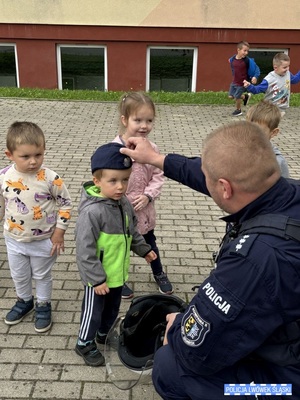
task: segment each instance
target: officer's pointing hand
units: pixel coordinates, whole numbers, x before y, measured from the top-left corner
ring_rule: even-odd
[[[143,164],[149,164],[154,166],[162,170],[164,164],[165,156],[155,151],[152,146],[150,142],[146,138],[138,137],[131,137],[126,141],[127,148],[120,148],[120,152],[127,155],[137,162]]]
[[[150,143],[146,138],[136,137],[129,137],[126,143],[127,148],[126,149],[124,148],[120,149],[120,152],[127,155],[133,159],[137,162],[142,163],[150,163],[151,159],[151,153],[154,152]]]

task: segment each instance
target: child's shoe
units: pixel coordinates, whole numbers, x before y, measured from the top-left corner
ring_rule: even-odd
[[[133,292],[128,286],[125,282],[122,289],[122,296],[121,294],[122,299],[130,299],[134,297],[134,293]]]
[[[17,298],[17,300],[15,304],[12,308],[7,314],[4,320],[5,323],[9,325],[13,325],[17,324],[22,321],[25,316],[31,312],[34,308],[34,305],[33,296],[31,300],[25,302],[23,299]]]
[[[248,104],[251,97],[251,93],[245,93],[243,101],[244,106],[248,106],[246,105]]]
[[[242,115],[242,113],[241,109],[237,109],[231,114],[234,116],[238,116]]]
[[[163,294],[167,294],[169,295],[173,293],[173,289],[172,285],[169,280],[166,273],[162,272],[160,274],[154,275],[154,278],[159,288],[159,291]]]
[[[98,331],[96,334],[95,340],[97,344],[101,344],[104,345],[106,341],[107,335],[108,334],[100,334]]]
[[[80,356],[82,357],[87,366],[97,367],[103,365],[105,361],[104,357],[98,349],[96,345],[96,343],[94,339],[93,341],[89,341],[82,345],[77,343],[75,348],[75,352]]]
[[[52,323],[51,314],[51,303],[49,302],[38,302],[36,303],[35,312],[35,331],[39,333],[43,333],[47,331],[51,328]]]

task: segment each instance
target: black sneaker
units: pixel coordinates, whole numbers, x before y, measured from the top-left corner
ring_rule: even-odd
[[[122,290],[122,299],[130,299],[134,297],[134,294],[132,290],[128,287],[126,283],[124,283]]]
[[[172,284],[170,282],[167,276],[164,272],[159,273],[161,274],[155,275],[154,274],[154,278],[159,288],[159,291],[164,294],[172,294],[173,292]]]
[[[32,299],[28,301],[25,302],[23,299],[17,298],[17,300],[15,304],[12,308],[7,314],[4,320],[5,323],[9,325],[13,325],[17,324],[22,321],[24,317],[28,314],[33,311],[34,307],[34,306],[33,296]]]
[[[244,106],[248,106],[247,105],[251,97],[251,93],[245,93],[244,96],[243,102]]]
[[[98,349],[94,340],[93,342],[90,342],[86,345],[82,345],[76,344],[75,351],[78,355],[82,357],[86,365],[94,367],[97,367],[103,365],[105,361],[104,357]]]
[[[96,334],[95,340],[97,344],[102,344],[104,345],[106,341],[107,335],[108,334],[100,334],[98,331]]]
[[[242,115],[242,113],[241,109],[237,109],[231,114],[234,116],[238,116]]]
[[[52,323],[51,312],[51,303],[49,302],[38,302],[36,303],[35,312],[35,331],[39,333],[42,333],[48,331],[51,327]]]

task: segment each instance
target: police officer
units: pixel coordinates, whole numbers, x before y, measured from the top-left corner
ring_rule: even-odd
[[[300,337],[298,320],[300,316],[300,247],[299,242],[282,238],[268,233],[241,235],[228,233],[218,252],[215,268],[201,285],[184,313],[167,315],[168,322],[164,345],[155,354],[153,373],[153,383],[157,391],[164,400],[224,400],[224,384],[292,384],[293,399],[300,399]],[[236,226],[257,216],[267,214],[278,214],[298,219],[300,206],[300,186],[281,177],[279,168],[270,143],[257,125],[243,121],[221,127],[209,134],[204,143],[202,157],[190,158],[175,154],[165,155],[154,153],[146,139],[134,138],[129,139],[130,149],[121,150],[138,162],[151,164],[162,169],[166,176],[212,197],[218,206],[230,215],[223,218],[234,230]],[[241,393],[240,399],[249,398]],[[277,398],[286,398],[276,393]]]

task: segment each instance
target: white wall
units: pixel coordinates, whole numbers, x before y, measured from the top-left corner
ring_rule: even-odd
[[[0,23],[50,24],[71,25],[137,26],[223,28],[284,29],[300,29],[300,0],[289,0],[285,3],[281,0],[144,0],[17,0],[0,0]]]

